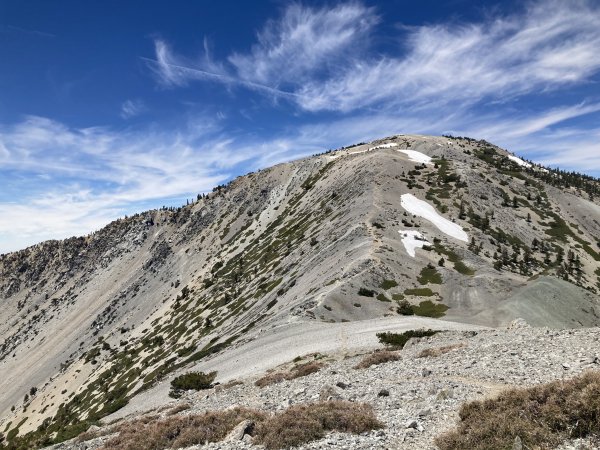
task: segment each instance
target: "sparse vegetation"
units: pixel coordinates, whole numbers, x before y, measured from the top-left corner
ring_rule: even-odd
[[[457,343],[459,344],[454,344],[446,346],[428,348],[423,350],[418,354],[418,358],[438,357],[451,351],[466,346],[462,343]]]
[[[395,280],[391,280],[385,279],[381,282],[380,286],[382,289],[387,290],[388,290],[399,285],[398,284]]]
[[[163,419],[153,416],[122,424],[116,428],[118,435],[108,440],[102,450],[157,450],[172,449],[222,441],[241,421],[248,420],[255,424],[248,430],[254,437],[254,442],[270,450],[287,448],[310,442],[324,437],[326,432],[334,431],[358,434],[383,427],[382,423],[377,419],[370,405],[345,401],[326,401],[292,406],[281,412],[271,416],[259,410],[239,407],[220,411],[213,411],[198,415],[174,416]]]
[[[421,285],[425,285],[430,283],[433,284],[442,284],[442,278],[440,274],[433,265],[429,264],[429,265],[425,267],[421,270],[420,274],[417,279]]]
[[[463,405],[459,412],[460,421],[456,430],[451,431],[440,436],[435,441],[441,450],[469,449],[473,450],[504,449],[512,448],[515,438],[519,437],[524,448],[534,448],[547,449],[554,448],[568,439],[600,434],[600,371],[590,371],[569,380],[560,380],[524,389],[513,389],[505,391],[496,398],[470,402]]]
[[[402,315],[414,315],[413,305],[407,300],[402,300],[398,302],[397,312]]]
[[[434,330],[424,330],[409,330],[405,332],[401,333],[394,333],[390,332],[378,333],[376,335],[381,343],[392,348],[397,349],[402,349],[409,339],[414,338],[428,337],[436,334],[440,331]]]
[[[281,382],[285,380],[290,380],[306,376],[317,372],[326,366],[323,362],[311,361],[306,363],[295,366],[291,370],[287,371],[271,372],[258,379],[255,383],[256,386],[263,387]]]
[[[429,300],[421,302],[417,306],[413,305],[412,309],[415,315],[427,317],[438,318],[443,317],[448,309],[448,306],[440,303],[435,303]]]
[[[400,359],[400,356],[396,352],[388,350],[377,350],[365,356],[359,363],[354,366],[355,369],[364,369],[372,366],[381,364],[392,361],[396,361]]]
[[[404,292],[405,295],[420,296],[428,297],[433,296],[436,294],[429,288],[414,288],[412,289],[406,289]]]
[[[376,291],[367,289],[368,288],[361,287],[358,291],[358,295],[360,296],[369,297],[373,297],[376,295]]]
[[[264,445],[266,449],[281,449],[293,447],[322,438],[326,432],[333,431],[358,434],[380,428],[384,426],[376,417],[371,406],[367,404],[336,400],[289,407],[285,411],[257,424],[255,437],[256,443]]]
[[[179,398],[185,390],[202,390],[211,388],[214,381],[217,375],[217,372],[203,373],[205,372],[190,372],[176,377],[171,382],[171,390],[169,395],[174,398]]]

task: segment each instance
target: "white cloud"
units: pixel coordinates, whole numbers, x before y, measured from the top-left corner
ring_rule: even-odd
[[[290,5],[279,20],[270,20],[257,36],[257,42],[248,54],[234,53],[229,58],[241,79],[274,86],[289,83],[296,84],[333,68],[338,70],[343,60],[366,45],[368,34],[378,21],[373,9],[357,3],[335,5],[331,8],[314,9],[295,4]]]
[[[307,8],[296,4],[289,6],[278,20],[269,21],[257,36],[257,41],[248,53],[234,53],[228,57],[229,66],[215,63],[207,55],[204,61],[192,62],[174,56],[163,41],[157,41],[154,69],[162,81],[171,85],[183,85],[194,79],[218,81],[227,84],[240,84],[273,95],[283,95],[303,109],[310,111],[330,110],[347,112],[368,106],[387,107],[407,106],[420,107],[433,103],[472,105],[481,101],[508,99],[543,90],[549,91],[567,85],[584,82],[600,69],[600,9],[593,2],[584,0],[550,1],[530,3],[521,13],[474,23],[449,23],[403,28],[397,52],[373,57],[369,45],[379,19],[374,10],[357,3],[320,9]]]
[[[147,109],[143,101],[138,99],[129,99],[122,103],[121,108],[120,116],[124,119],[128,119],[140,115]]]
[[[358,59],[340,75],[323,80],[317,79],[300,87],[300,106],[308,110],[336,110],[347,111],[373,104],[396,105],[418,105],[424,102],[473,104],[483,100],[504,99],[542,90],[550,90],[570,84],[582,82],[600,69],[600,10],[588,2],[580,1],[552,2],[538,2],[523,14],[477,24],[450,24],[421,26],[407,31],[405,54],[399,57],[389,56],[367,59]]]

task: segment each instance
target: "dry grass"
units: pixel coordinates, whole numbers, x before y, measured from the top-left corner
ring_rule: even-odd
[[[288,371],[284,371],[268,373],[256,381],[255,385],[259,387],[263,387],[281,382],[285,380],[291,380],[297,378],[306,376],[317,372],[323,368],[325,364],[320,362],[312,361],[294,367]]]
[[[523,448],[547,449],[555,447],[568,439],[600,435],[600,371],[590,371],[569,380],[561,380],[525,389],[512,389],[500,394],[497,398],[467,403],[462,406],[459,412],[460,420],[457,429],[439,436],[435,441],[441,450],[466,449],[478,450],[495,449],[510,449],[517,435],[523,441]]]
[[[360,433],[384,427],[382,423],[378,421],[370,405],[341,401],[328,401],[309,404],[293,406],[279,413],[270,416],[263,412],[257,410],[239,407],[222,411],[208,412],[200,415],[174,416],[161,419],[155,416],[122,424],[117,429],[118,435],[106,442],[102,450],[159,450],[185,447],[212,442],[218,442],[225,438],[242,420],[251,420],[256,424],[254,434],[255,443],[264,445],[266,449],[281,449],[299,445],[321,438],[329,431]]]
[[[171,416],[179,413],[180,412],[190,409],[191,407],[192,406],[187,403],[182,403],[175,406],[166,413],[167,416]]]
[[[138,420],[120,425],[117,429],[119,435],[107,441],[102,450],[159,450],[184,447],[211,442],[217,442],[221,440],[237,425],[244,420],[262,421],[268,417],[265,413],[251,409],[238,407],[233,409],[214,412],[208,412],[200,415],[174,416],[162,420],[156,419],[150,421]]]
[[[400,359],[400,356],[395,352],[387,350],[378,350],[374,352],[365,356],[358,364],[353,367],[356,369],[364,369],[372,366],[381,364],[386,363],[392,361],[396,361]]]
[[[445,346],[433,348],[428,348],[423,350],[418,354],[418,358],[438,357],[451,351],[460,348],[465,347],[465,343],[456,344]]]
[[[383,424],[377,419],[370,405],[336,400],[289,407],[284,411],[257,425],[255,443],[264,445],[266,449],[282,449],[296,446],[322,438],[329,431],[353,433],[357,434],[375,429],[383,428]]]

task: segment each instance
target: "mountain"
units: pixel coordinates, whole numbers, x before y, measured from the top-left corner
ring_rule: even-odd
[[[445,324],[500,327],[520,317],[533,326],[572,328],[600,326],[600,181],[584,175],[550,169],[525,161],[490,143],[467,138],[399,135],[320,154],[242,176],[181,208],[164,208],[120,219],[85,237],[46,242],[0,257],[0,391],[0,427],[11,448],[30,448],[75,437],[94,423],[164,385],[173,373],[213,359],[280,327],[325,327],[348,322],[380,320],[398,325],[403,320],[443,318]]]

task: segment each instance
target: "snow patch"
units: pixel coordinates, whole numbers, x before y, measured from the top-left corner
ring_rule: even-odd
[[[415,257],[416,254],[415,251],[416,248],[421,248],[425,245],[430,243],[423,237],[421,233],[415,230],[399,230],[399,232],[402,236],[402,242],[407,252],[411,257]]]
[[[531,168],[532,166],[531,164],[517,157],[512,155],[508,155],[508,158],[516,163],[520,166],[528,168]]]
[[[429,221],[444,233],[458,240],[468,242],[468,236],[461,226],[443,217],[428,203],[417,198],[411,194],[403,194],[401,197],[401,206],[410,213],[423,218]]]
[[[426,164],[431,164],[432,158],[425,154],[421,152],[413,150],[397,150],[400,152],[406,154],[411,161],[413,161]]]

